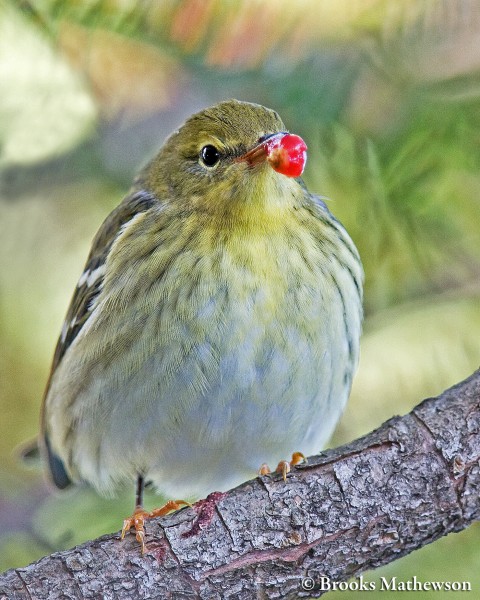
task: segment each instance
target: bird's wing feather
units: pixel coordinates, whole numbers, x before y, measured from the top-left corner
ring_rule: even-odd
[[[156,202],[155,197],[142,190],[131,194],[113,211],[102,225],[93,240],[92,247],[82,274],[79,279],[68,310],[62,329],[62,333],[57,343],[52,364],[52,373],[55,370],[68,348],[80,332],[91,314],[91,308],[102,287],[105,271],[105,264],[112,245],[126,223],[138,214],[146,211]]]
[[[49,379],[46,387],[42,412],[43,447],[45,451],[53,481],[58,488],[63,489],[71,483],[62,461],[51,449],[48,434],[45,427],[45,401],[53,374],[70,346],[82,329],[92,313],[91,307],[101,290],[104,278],[106,261],[113,244],[125,225],[138,214],[147,211],[156,201],[155,197],[144,191],[134,191],[114,210],[104,222],[95,236],[84,270],[78,282],[74,293],[62,328],[62,332],[56,346]]]

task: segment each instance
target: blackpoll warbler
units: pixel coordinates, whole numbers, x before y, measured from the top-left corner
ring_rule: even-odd
[[[357,362],[362,315],[362,268],[357,250],[345,230],[318,197],[309,193],[299,178],[307,156],[302,138],[288,133],[276,112],[255,104],[229,100],[194,115],[166,141],[162,149],[137,178],[130,193],[106,219],[95,237],[84,271],[79,280],[57,346],[43,407],[42,438],[54,482],[62,489],[72,481],[89,483],[101,493],[111,493],[120,482],[137,482],[137,521],[126,520],[124,531],[134,524],[144,549],[142,498],[144,482],[152,482],[161,492],[178,495],[204,494],[213,489],[225,489],[251,477],[263,461],[275,462],[296,450],[314,454],[327,441],[346,404]]]

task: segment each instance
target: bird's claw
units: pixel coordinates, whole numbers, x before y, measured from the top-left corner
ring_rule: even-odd
[[[306,457],[300,452],[294,452],[290,461],[283,460],[279,462],[275,470],[276,473],[281,473],[284,481],[286,483],[287,475],[291,470],[291,468],[301,463],[307,463]],[[259,469],[259,475],[263,476],[271,473],[269,466],[264,462]]]
[[[142,557],[145,553],[146,548],[145,539],[145,531],[144,527],[145,519],[149,518],[150,513],[144,511],[142,507],[137,507],[131,517],[124,520],[121,535],[121,539],[123,540],[127,532],[134,526],[136,540],[140,543]]]
[[[180,509],[183,505],[188,506],[192,506],[189,502],[182,500],[171,500],[161,507],[148,512],[141,507],[136,508],[132,516],[124,520],[121,535],[121,540],[125,539],[125,534],[133,527],[135,531],[135,536],[141,547],[141,553],[142,557],[146,553],[145,530],[145,521],[148,519],[161,516],[164,516],[170,512]]]

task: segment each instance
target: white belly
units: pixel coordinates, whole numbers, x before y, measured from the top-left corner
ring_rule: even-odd
[[[115,336],[107,320],[90,319],[59,366],[49,394],[52,418],[52,444],[75,478],[87,480],[103,492],[123,480],[133,480],[141,472],[163,492],[178,497],[205,494],[213,490],[223,490],[254,476],[261,463],[268,462],[274,468],[279,460],[289,458],[294,450],[308,455],[319,451],[331,434],[347,400],[358,353],[361,313],[359,296],[348,273],[336,277],[336,286],[332,286],[328,272],[319,271],[292,274],[287,263],[285,276],[270,289],[254,277],[238,276],[238,283],[215,288],[201,280],[192,285],[187,298],[182,287],[157,307],[146,297],[144,310],[133,319],[123,320],[121,309],[115,313]],[[83,350],[86,338],[98,340],[95,353]],[[179,306],[188,305],[183,314],[179,314]],[[68,382],[62,389],[55,381]]]

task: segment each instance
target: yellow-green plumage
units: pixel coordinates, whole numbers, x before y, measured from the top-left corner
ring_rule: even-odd
[[[62,484],[62,473],[71,479],[87,481],[101,491],[109,491],[122,480],[134,480],[140,473],[164,492],[177,495],[203,494],[214,489],[224,489],[252,476],[263,461],[274,463],[298,450],[308,453],[320,450],[337,422],[348,396],[357,360],[361,320],[361,264],[351,239],[318,198],[309,194],[298,180],[276,173],[266,162],[253,166],[238,159],[264,136],[286,130],[276,113],[258,105],[227,101],[193,116],[169,138],[158,155],[140,174],[130,195],[106,220],[95,239],[83,279],[72,303],[57,351],[44,406],[43,424],[54,477]],[[207,168],[198,157],[206,145],[216,146],[222,158],[213,168]]]

